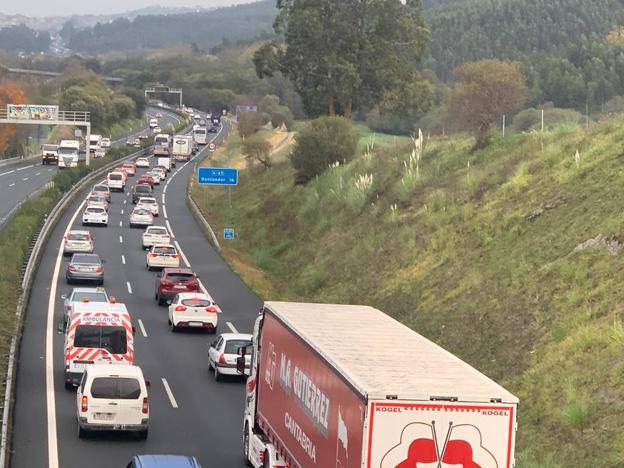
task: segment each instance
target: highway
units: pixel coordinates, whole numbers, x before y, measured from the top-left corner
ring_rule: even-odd
[[[52,179],[57,169],[57,166],[42,165],[39,159],[31,159],[0,167],[0,227],[1,229],[12,209],[29,195],[42,187]],[[149,128],[147,123],[142,127],[124,135],[112,143],[113,147],[125,146],[126,139],[147,132]],[[163,114],[163,125],[179,123],[180,118],[175,114],[160,110]],[[148,117],[158,112],[157,108],[150,108],[145,112]]]
[[[82,198],[69,208],[54,231],[37,272],[26,317],[18,368],[11,466],[16,468],[51,467],[125,467],[133,454],[152,453],[196,455],[204,467],[244,467],[241,446],[244,382],[237,378],[216,383],[207,366],[207,349],[215,335],[191,333],[172,333],[167,326],[167,309],[156,305],[154,298],[155,272],[147,272],[145,265],[145,254],[140,245],[141,229],[129,229],[127,216],[133,205],[128,194],[113,193],[108,228],[91,228],[95,236],[96,253],[105,259],[105,288],[126,305],[132,316],[135,327],[135,364],[140,365],[150,383],[150,433],[146,442],[124,435],[101,435],[86,440],[77,438],[75,391],[65,390],[63,380],[63,335],[56,331],[62,316],[62,294],[71,291],[64,278],[65,261],[59,253],[64,232],[71,226],[79,228]],[[178,165],[155,191],[162,211],[155,224],[167,226],[183,254],[181,265],[190,265],[223,311],[219,317],[219,332],[235,331],[250,332],[261,302],[219,256],[202,234],[186,205],[187,178],[193,175],[193,162]]]

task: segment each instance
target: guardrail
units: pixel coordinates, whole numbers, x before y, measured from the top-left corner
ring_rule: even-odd
[[[16,332],[11,341],[5,388],[0,445],[0,467],[5,468],[9,466],[8,448],[11,442],[9,429],[12,424],[14,396],[13,392],[16,369],[15,362],[23,325],[23,318],[29,301],[30,291],[34,277],[34,273],[40,261],[44,247],[66,208],[75,198],[81,192],[89,185],[108,171],[118,165],[120,159],[134,159],[149,154],[149,147],[113,161],[87,175],[75,184],[68,192],[64,194],[47,216],[30,254],[24,273],[22,281],[22,290],[18,300],[16,315]]]

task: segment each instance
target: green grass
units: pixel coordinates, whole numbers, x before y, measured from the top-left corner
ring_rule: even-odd
[[[567,126],[547,132],[494,137],[487,149],[472,152],[473,140],[467,137],[432,138],[427,144],[417,174],[409,173],[411,142],[380,135],[372,152],[327,172],[303,187],[293,185],[293,170],[286,162],[264,171],[243,171],[229,206],[227,189],[214,188],[200,194],[203,207],[219,230],[227,225],[237,230],[237,240],[225,244],[224,257],[236,260],[236,267],[244,279],[263,274],[262,288],[255,288],[267,299],[356,303],[365,303],[380,308],[441,345],[504,385],[521,398],[517,454],[521,467],[624,466],[624,325],[624,269],[622,265],[623,250],[615,256],[602,249],[573,252],[577,245],[600,234],[624,242],[624,216],[621,193],[624,182],[624,120],[615,118],[585,129]],[[362,193],[354,183],[368,173],[374,182]],[[361,148],[371,135],[362,129]],[[577,148],[581,156],[578,166],[574,158]]]

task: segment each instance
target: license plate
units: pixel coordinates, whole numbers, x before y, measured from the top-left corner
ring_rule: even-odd
[[[87,364],[85,363],[74,363],[73,367],[76,369],[83,369],[85,368]]]
[[[94,413],[94,419],[103,420],[112,420],[114,416],[114,414],[112,413]]]
[[[194,327],[203,327],[203,323],[201,322],[189,322],[189,326]]]
[[[182,285],[176,285],[175,284],[174,289],[186,289],[186,286]]]

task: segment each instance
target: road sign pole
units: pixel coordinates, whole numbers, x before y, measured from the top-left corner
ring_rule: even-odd
[[[228,186],[228,192],[229,206],[230,210],[232,209],[231,194],[231,186]]]
[[[91,128],[90,124],[86,124],[86,139],[85,143],[86,151],[86,166],[90,166],[90,142]]]

